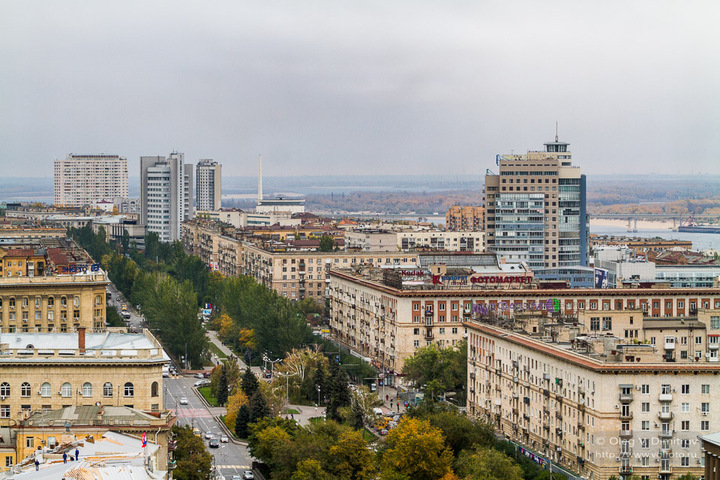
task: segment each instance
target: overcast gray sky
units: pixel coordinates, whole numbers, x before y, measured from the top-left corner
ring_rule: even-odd
[[[720,1],[466,1],[200,1],[7,1],[0,2],[0,168],[8,176],[52,176],[52,161],[69,153],[112,153],[127,156],[131,175],[137,175],[140,155],[162,155],[178,149],[194,164],[198,158],[213,158],[224,164],[224,175],[256,175],[257,154],[263,154],[266,175],[400,174],[405,173],[481,174],[494,166],[494,154],[538,149],[554,136],[555,122],[559,121],[561,139],[570,142],[576,164],[588,173],[720,173]]]

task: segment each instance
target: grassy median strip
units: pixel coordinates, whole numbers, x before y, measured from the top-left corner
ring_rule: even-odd
[[[210,386],[206,386],[204,387],[200,387],[197,389],[206,400],[211,406],[216,407],[218,406],[217,401],[217,399],[212,395],[211,388]]]

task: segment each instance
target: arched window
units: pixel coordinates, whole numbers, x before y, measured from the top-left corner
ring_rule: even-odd
[[[62,397],[72,397],[72,387],[70,383],[69,382],[65,382],[64,384],[63,382],[61,389],[61,393]]]
[[[24,397],[30,397],[31,395],[31,387],[29,383],[28,382],[24,382],[21,386],[21,396]]]
[[[60,303],[61,307],[66,307],[67,305],[67,298],[63,296],[64,297],[61,297]]]
[[[153,382],[151,386],[151,395],[152,397],[156,397],[159,395],[158,390],[159,392],[159,387],[158,382]]]
[[[80,305],[80,300],[79,296],[75,296],[73,299],[73,304],[76,308],[77,307]]]
[[[133,397],[134,395],[134,387],[132,383],[128,382],[124,384],[124,396],[127,397]]]
[[[49,308],[50,307],[54,307],[54,297],[49,297],[47,303]]]
[[[12,296],[9,300],[9,308],[15,308],[15,298],[13,297]]]
[[[82,393],[83,397],[92,397],[93,391],[92,384],[89,382],[85,382],[82,387]]]
[[[105,382],[103,386],[103,396],[106,397],[112,397],[113,395],[113,387],[112,383],[108,382]]]
[[[2,396],[6,397],[10,396],[10,387],[9,383],[5,382],[3,382],[0,386],[0,396]]]
[[[102,297],[100,295],[96,295],[95,300],[95,305],[98,306],[102,304]]]
[[[42,397],[49,397],[52,395],[52,391],[50,383],[46,382],[42,384],[40,392]]]

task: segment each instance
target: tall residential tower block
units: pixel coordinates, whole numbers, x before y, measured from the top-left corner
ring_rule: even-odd
[[[167,158],[163,156],[144,156],[140,158],[141,190],[141,223],[146,225],[148,233],[153,232],[158,233],[160,241],[169,242],[180,239],[180,227],[183,221],[193,217],[193,166],[184,162],[184,153],[173,152]]]
[[[201,211],[218,211],[221,207],[221,177],[222,165],[211,159],[200,159],[196,166],[196,210]]]
[[[81,207],[89,205],[101,200],[111,200],[117,197],[128,198],[128,177],[127,158],[116,155],[84,155],[68,154],[64,160],[56,159],[54,165],[54,205]]]
[[[485,178],[485,208],[486,249],[497,253],[509,260],[526,262],[531,269],[544,269],[583,265],[587,265],[588,255],[588,227],[586,209],[586,180],[579,167],[573,166],[571,154],[568,150],[568,143],[559,142],[556,135],[555,141],[545,143],[545,151],[531,151],[523,155],[497,155],[498,174],[488,173]]]

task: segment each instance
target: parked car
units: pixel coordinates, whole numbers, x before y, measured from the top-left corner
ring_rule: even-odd
[[[229,441],[229,439],[227,435],[222,435],[220,438],[221,443],[228,443]]]
[[[200,372],[198,373],[197,373],[193,376],[196,378],[202,379],[205,378],[204,374]]]
[[[212,448],[219,448],[219,443],[218,439],[214,438],[209,441],[209,447]]]
[[[182,405],[188,405],[188,399],[185,397],[181,397],[179,402],[181,406]]]
[[[211,382],[210,381],[206,379],[201,379],[203,380],[197,380],[194,384],[195,387],[201,387],[210,385]]]

